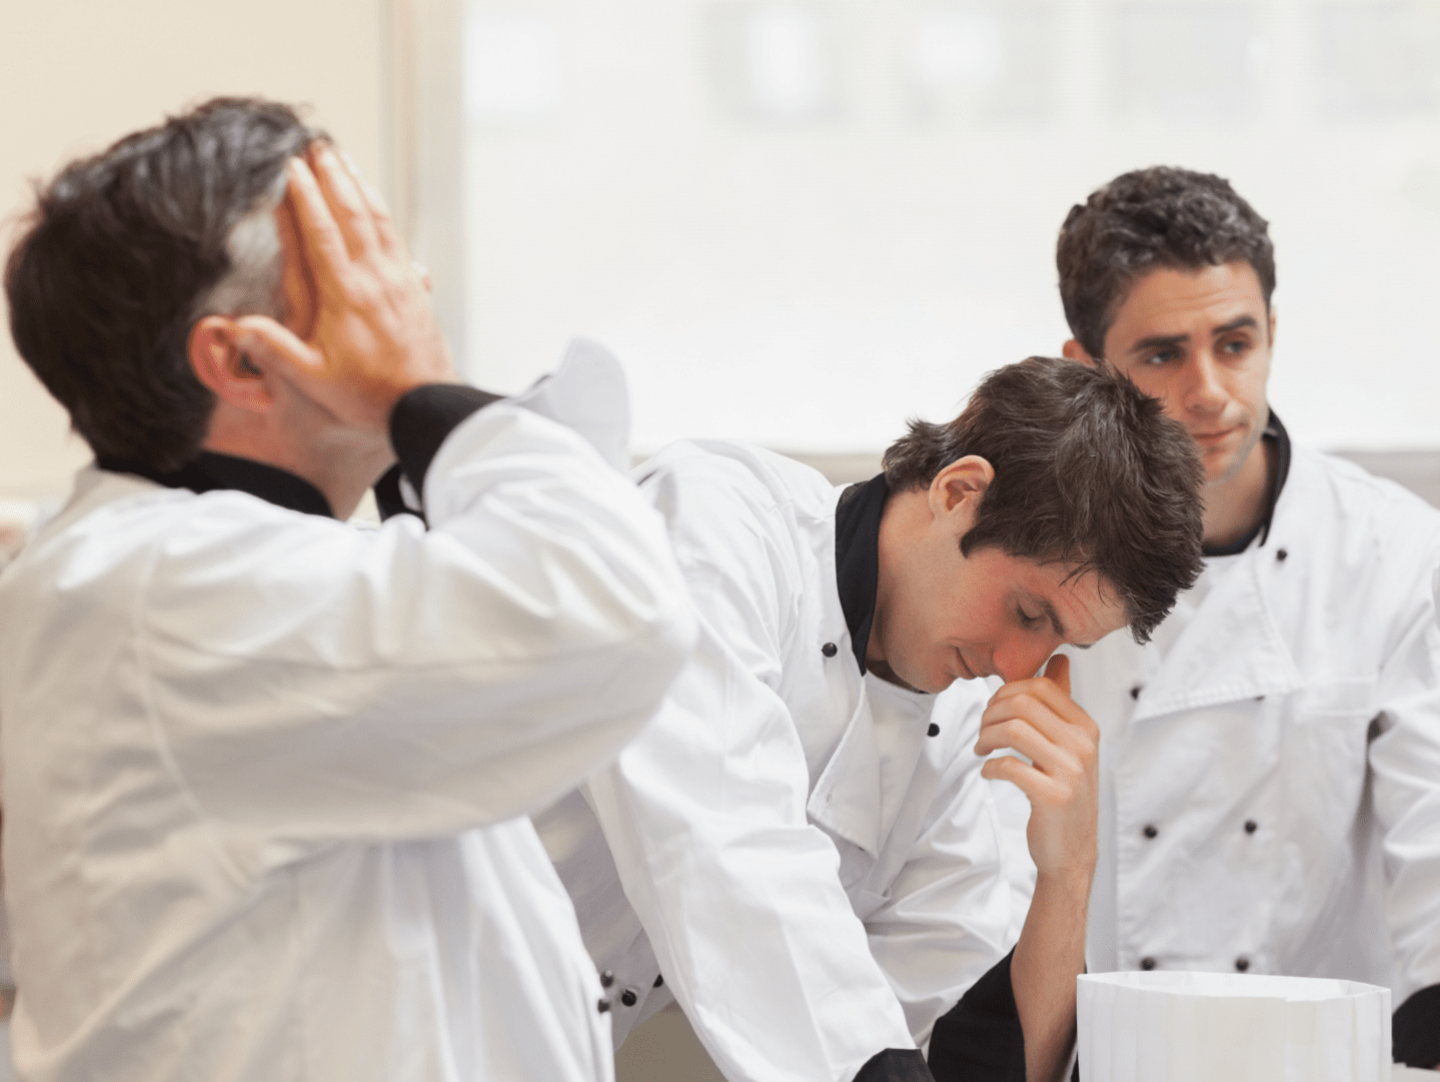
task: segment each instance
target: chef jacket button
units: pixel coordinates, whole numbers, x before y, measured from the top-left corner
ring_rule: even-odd
[[[1152,824],[1147,824],[1143,829],[1142,834],[1148,839],[1154,839],[1158,834],[1158,829]]]
[[[1247,834],[1254,834],[1258,828],[1258,824],[1255,820],[1251,819],[1245,822],[1244,829]]]
[[[607,998],[601,998],[597,1003],[597,1009],[598,1013],[603,1014],[609,1012],[612,1007],[611,1001]]]
[[[634,1007],[638,1000],[637,992],[632,988],[626,988],[621,995],[621,1001],[624,1006],[629,1007]]]
[[[1142,970],[1150,971],[1156,968],[1156,960],[1152,957],[1147,956],[1141,959],[1140,965]]]
[[[1277,562],[1284,562],[1288,556],[1288,550],[1281,548],[1277,551],[1276,556]]]
[[[1250,966],[1250,962],[1248,958],[1241,956],[1235,960],[1235,970],[1242,973],[1247,972]]]
[[[1133,700],[1138,700],[1142,690],[1142,685],[1136,683],[1130,690],[1130,695]]]
[[[839,650],[837,646],[833,641],[822,644],[821,651],[824,657],[829,658],[835,657]]]
[[[940,731],[940,727],[937,723],[931,722],[927,731],[927,735],[932,738],[939,735]]]
[[[661,987],[664,983],[663,974],[658,974],[653,983],[652,987],[657,988]]]
[[[613,985],[615,978],[613,972],[607,970],[600,974],[600,981],[603,988],[608,988]]]

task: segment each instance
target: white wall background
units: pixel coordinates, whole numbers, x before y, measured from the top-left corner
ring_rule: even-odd
[[[950,414],[981,372],[1031,353],[1057,351],[1066,334],[1054,288],[1053,237],[1069,205],[1122,169],[1168,161],[1227,174],[1271,222],[1279,253],[1281,328],[1271,397],[1297,436],[1328,447],[1440,448],[1440,302],[1440,0],[605,0],[388,0],[389,5],[449,14],[454,33],[418,34],[422,47],[454,49],[449,66],[420,59],[416,75],[445,71],[446,84],[419,95],[424,120],[451,99],[461,147],[452,212],[412,206],[458,254],[426,253],[443,276],[473,378],[505,391],[548,368],[571,333],[590,333],[617,348],[632,372],[640,449],[690,434],[732,435],[808,452],[878,451],[898,433],[906,416]],[[377,177],[394,173],[382,159],[383,0],[256,0],[242,8],[194,0],[0,0],[0,222],[9,224],[27,203],[27,180],[214,92],[258,93],[305,102]],[[0,334],[0,499],[59,493],[87,453]]]
[[[950,415],[982,372],[1033,353],[1056,353],[1067,334],[1055,288],[1053,240],[1069,206],[1119,171],[1165,162],[1225,174],[1271,223],[1278,254],[1280,324],[1271,399],[1298,438],[1333,448],[1431,448],[1440,441],[1440,0],[608,0],[465,0],[463,36],[466,159],[464,217],[466,353],[473,378],[505,390],[520,386],[553,362],[568,335],[582,331],[615,346],[632,372],[640,447],[694,434],[739,436],[789,450],[839,452],[883,449],[910,415]]]
[[[160,122],[163,116],[220,93],[255,94],[312,105],[312,120],[328,128],[372,175],[382,175],[381,0],[252,0],[240,5],[197,0],[0,0],[0,236],[7,253],[16,218],[29,207],[31,178],[47,178],[72,157],[96,151],[130,131]],[[68,419],[18,359],[8,333],[8,315],[0,298],[6,329],[0,333],[0,500],[56,496],[67,491],[72,471],[90,458],[84,443],[68,434]]]

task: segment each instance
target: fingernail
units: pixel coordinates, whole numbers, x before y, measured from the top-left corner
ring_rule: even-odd
[[[340,156],[345,164],[356,178],[361,178],[363,174],[355,161],[348,151],[341,150]]]

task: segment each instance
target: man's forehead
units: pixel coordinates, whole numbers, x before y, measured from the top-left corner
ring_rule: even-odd
[[[1197,267],[1155,267],[1137,276],[1116,309],[1108,332],[1125,334],[1127,339],[1157,335],[1188,335],[1195,332],[1194,321],[1203,317],[1205,332],[1221,333],[1248,317],[1251,325],[1259,326],[1267,307],[1258,275],[1249,261],[1241,261]]]

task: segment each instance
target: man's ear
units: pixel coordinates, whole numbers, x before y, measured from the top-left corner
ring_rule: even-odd
[[[1275,342],[1277,323],[1277,309],[1272,305],[1269,309],[1269,347],[1273,351]]]
[[[274,394],[265,373],[237,344],[239,329],[234,321],[225,316],[205,316],[193,326],[188,341],[188,357],[196,377],[222,401],[246,411],[261,413],[270,411],[274,404]]]
[[[1064,358],[1094,366],[1095,361],[1075,337],[1064,342],[1061,353]]]
[[[931,483],[928,494],[932,513],[939,517],[967,516],[972,518],[984,494],[994,479],[994,468],[987,459],[974,455],[968,455],[954,461],[938,472]]]

